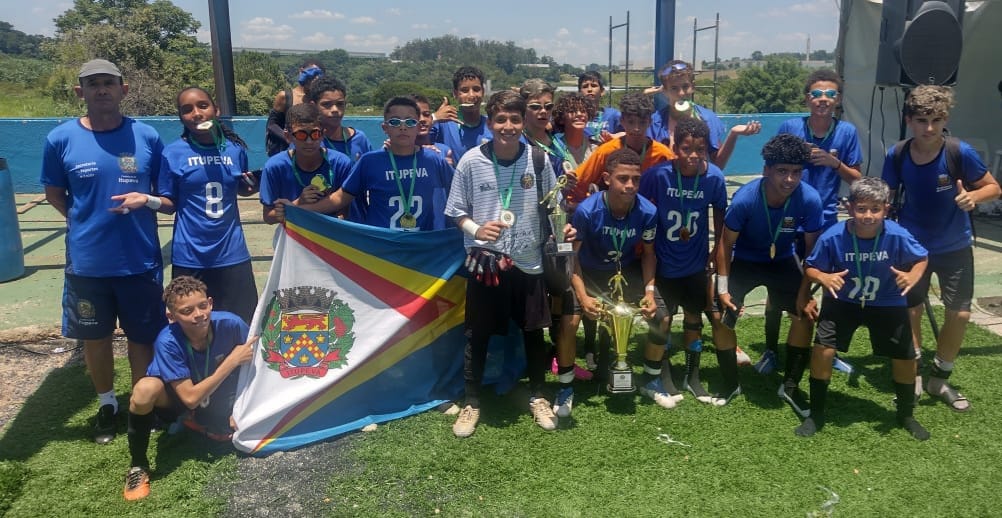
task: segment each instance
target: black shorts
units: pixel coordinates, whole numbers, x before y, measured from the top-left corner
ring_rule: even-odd
[[[465,326],[467,332],[490,335],[507,335],[509,320],[514,320],[521,330],[528,331],[543,329],[551,324],[551,314],[543,274],[533,275],[528,274],[513,266],[510,270],[499,272],[499,285],[490,287],[471,279],[467,279]]]
[[[971,246],[956,251],[933,255],[929,255],[927,267],[924,274],[920,280],[907,294],[907,307],[914,307],[922,304],[927,296],[931,281],[931,273],[936,273],[940,287],[941,299],[946,309],[957,311],[970,311],[973,294],[974,272],[973,251]]]
[[[706,311],[708,302],[708,278],[705,270],[685,277],[673,278],[657,277],[656,282],[659,291],[665,299],[671,314],[675,314],[680,305],[686,313],[699,314]]]
[[[793,314],[797,313],[796,301],[803,275],[796,257],[792,256],[788,258],[766,263],[761,263],[739,260],[733,260],[728,281],[730,294],[733,302],[739,309],[744,305],[745,296],[754,289],[760,286],[765,286],[768,293],[768,298],[772,307],[789,312]]]
[[[251,260],[233,265],[216,268],[197,269],[173,265],[171,275],[172,279],[185,275],[194,277],[205,283],[207,288],[207,295],[213,299],[213,309],[232,312],[249,324],[252,318],[258,302],[258,295]]]
[[[894,359],[911,360],[917,357],[913,346],[908,309],[904,306],[888,307],[862,307],[857,304],[825,298],[822,305],[816,329],[815,343],[824,347],[835,348],[841,352],[847,352],[856,329],[862,326],[868,327],[873,354]]]
[[[111,336],[117,324],[121,327],[130,341],[151,346],[162,328],[167,325],[163,300],[162,271],[157,268],[141,274],[115,277],[87,277],[65,273],[63,300],[63,335],[68,338],[96,340]]]

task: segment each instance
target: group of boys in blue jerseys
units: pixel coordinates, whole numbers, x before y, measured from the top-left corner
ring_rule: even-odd
[[[219,111],[209,94],[196,86],[182,90],[176,99],[183,135],[165,147],[154,129],[121,114],[120,103],[129,90],[117,65],[99,58],[82,65],[76,90],[88,113],[53,130],[46,139],[41,179],[49,202],[67,218],[63,333],[83,341],[85,359],[100,402],[93,437],[102,445],[115,438],[118,403],[113,387],[111,337],[117,323],[127,335],[133,387],[127,416],[131,462],[123,495],[130,501],[149,495],[149,437],[157,422],[181,421],[217,441],[230,438],[238,368],[251,360],[256,337],[248,336],[257,293],[236,199],[259,192],[266,223],[281,223],[288,204],[402,232],[461,228],[470,272],[466,303],[465,396],[452,429],[457,438],[473,435],[481,415],[480,393],[491,335],[505,335],[512,320],[523,335],[533,421],[547,431],[572,414],[575,380],[608,377],[610,336],[601,332],[597,365],[586,342],[588,371],[576,365],[578,325],[604,318],[605,301],[621,298],[636,305],[649,325],[639,392],[664,408],[675,408],[688,391],[697,401],[722,407],[741,394],[735,326],[749,291],[763,284],[768,290],[767,349],[755,369],[768,374],[778,362],[778,311],[786,311],[791,319],[780,397],[803,419],[794,433],[811,436],[824,426],[829,379],[858,326],[868,326],[875,354],[891,357],[898,423],[918,440],[930,437],[912,413],[922,389],[960,412],[971,404],[948,383],[970,313],[973,279],[970,223],[965,212],[999,196],[999,187],[973,148],[959,142],[961,171],[952,171],[943,133],[954,98],[947,87],[921,86],[911,92],[903,109],[914,138],[887,151],[882,179],[860,177],[862,159],[855,127],[834,117],[841,95],[841,79],[832,71],[812,72],[803,90],[810,115],[787,121],[763,149],[764,173],[728,198],[723,171],[739,136],[759,133],[758,122],[736,125],[727,134],[714,112],[687,100],[694,90],[694,72],[688,63],[672,60],[660,73],[667,106],[658,111],[645,93],[625,94],[619,109],[597,107],[604,88],[599,74],[584,73],[577,92],[554,99],[555,89],[537,78],[486,98],[484,74],[474,67],[459,67],[453,78],[454,106],[447,97],[435,113],[424,96],[393,97],[383,108],[384,146],[372,150],[364,133],[343,125],[347,88],[314,61],[303,64],[299,103],[283,103],[281,136],[287,148],[272,155],[259,174],[249,171],[245,143],[217,119]],[[925,386],[919,373],[921,308],[933,272],[938,276],[947,314]],[[711,395],[699,378],[704,314],[710,319],[722,389]],[[156,213],[173,214],[172,281],[164,289]],[[681,308],[685,368],[678,388],[671,364],[671,318]],[[551,366],[560,384],[552,403],[545,395],[545,372]],[[848,220],[838,222],[839,189],[849,183]],[[567,262],[551,253],[558,241],[572,242],[573,259]],[[548,216],[554,206],[569,213],[564,228],[554,228]],[[542,334],[551,327],[556,358],[547,351]],[[887,220],[894,198],[902,198],[897,222]],[[809,399],[798,386],[809,368]],[[820,308],[812,293],[814,284],[822,291]]]

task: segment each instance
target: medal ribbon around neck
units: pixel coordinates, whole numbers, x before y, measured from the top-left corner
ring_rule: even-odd
[[[819,141],[810,126],[809,121],[809,117],[804,117],[804,130],[810,139],[811,143],[818,145],[822,144],[830,138],[835,129],[837,121],[833,118],[832,118],[828,129],[825,135]]]
[[[197,369],[195,369],[195,354],[191,342],[185,334],[184,340],[187,350],[192,359],[192,374],[196,384],[206,379],[210,374],[209,368],[210,368],[211,345],[213,338],[212,326],[210,320],[206,343],[205,357],[206,355],[204,373],[199,373]],[[195,377],[199,374],[203,374],[199,377]]]
[[[863,271],[855,226],[855,223],[852,233],[851,231],[853,245],[855,264],[861,285],[865,283],[866,275],[871,269],[868,262],[866,272]],[[873,248],[872,249],[870,255],[873,256],[877,250],[882,232],[882,228],[874,238]],[[866,296],[864,290],[860,289],[860,300],[861,308],[865,308]]]
[[[503,194],[500,187],[501,185],[500,168],[495,154],[492,149],[491,156],[498,186],[498,193],[500,202],[503,210],[508,210],[510,203],[513,189],[515,174],[515,164],[512,164],[512,170],[509,183]]]
[[[403,206],[405,215],[412,215],[411,208],[417,176],[417,150],[413,153],[412,172],[409,188],[409,192],[405,195],[401,179],[401,174],[396,165],[394,154],[391,150],[386,150],[388,155],[394,172],[394,175]]]
[[[681,211],[683,214],[683,227],[681,233],[684,241],[687,241],[690,236],[689,226],[690,220],[690,211],[685,206],[685,197],[683,193],[682,176],[679,168],[675,168],[679,193],[679,202]],[[698,191],[701,173],[695,176],[692,192]]]
[[[634,201],[627,210],[626,214],[622,220],[622,224],[618,226],[614,226],[615,231],[611,233],[611,238],[614,248],[617,253],[617,258],[616,263],[617,273],[621,272],[621,260],[623,248],[627,239],[625,229],[630,212],[632,211],[635,203],[635,198]],[[608,202],[608,191],[602,191],[602,200],[613,221],[617,221]]]
[[[792,196],[787,198],[784,204],[782,213],[779,224],[773,229],[769,208],[767,201],[765,189],[765,183],[763,180],[760,184],[760,191],[763,205],[767,219],[767,225],[771,233],[770,255],[770,259],[774,259],[776,254],[776,242],[781,231],[782,223]]]
[[[354,155],[351,151],[349,143],[350,137],[348,129],[342,126],[341,131],[342,140],[344,143],[345,150],[344,154],[349,158],[350,162],[354,164],[356,160]],[[325,136],[324,137],[324,146],[335,151],[336,149],[334,141]]]
[[[325,148],[323,161],[327,167],[326,175],[315,171],[313,176],[319,176],[322,178],[326,176],[327,188],[333,187],[333,174],[331,166],[327,159],[327,151]],[[295,152],[293,149],[292,153],[291,160],[294,171],[294,176],[299,184],[303,189],[309,185],[302,180],[301,176],[306,174],[298,168],[295,158]]]
[[[227,146],[227,140],[223,132],[222,127],[214,117],[213,119],[201,123],[197,126],[201,126],[207,123],[210,125],[207,129],[213,140],[213,145],[212,147],[201,144],[195,138],[189,138],[189,141],[198,148],[207,150],[212,149],[216,149],[222,154],[225,150]]]

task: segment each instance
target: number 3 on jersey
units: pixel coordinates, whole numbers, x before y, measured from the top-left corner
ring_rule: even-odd
[[[405,212],[402,199],[400,196],[393,196],[389,198],[388,203],[390,207],[396,207],[396,211],[391,217],[389,223],[389,228],[400,229],[399,221]],[[423,200],[421,196],[414,195],[411,201],[412,215],[416,219],[421,216],[423,209]]]
[[[223,187],[221,183],[217,182],[208,182],[205,186],[205,201],[206,199],[205,209],[206,215],[210,218],[217,219],[223,217],[225,210],[223,203]]]
[[[679,211],[672,210],[667,212],[666,217],[667,224],[666,239],[673,242],[681,240],[680,231],[683,225],[683,214]],[[700,216],[700,212],[690,212],[689,217],[689,224],[688,228],[690,236],[696,236],[699,230],[698,219]]]

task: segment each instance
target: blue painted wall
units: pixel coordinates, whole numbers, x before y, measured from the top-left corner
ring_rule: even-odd
[[[73,119],[0,119],[0,157],[6,158],[12,175],[15,192],[24,193],[42,192],[42,186],[38,183],[44,139],[48,132],[60,123]],[[763,123],[762,133],[754,136],[740,138],[726,170],[726,174],[748,174],[760,172],[762,165],[760,151],[763,144],[774,135],[780,124],[786,119],[805,114],[757,114],[753,117]],[[260,117],[238,117],[231,120],[230,125],[249,145],[249,161],[251,168],[256,169],[263,165],[267,157],[264,151],[264,135],[265,119]],[[385,137],[380,126],[382,117],[347,117],[346,124],[361,130],[368,136],[374,147],[380,147]],[[167,144],[180,136],[181,126],[177,117],[143,117],[139,119],[155,127]],[[719,115],[726,128],[752,119],[749,115],[721,115]]]

